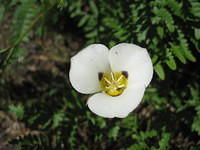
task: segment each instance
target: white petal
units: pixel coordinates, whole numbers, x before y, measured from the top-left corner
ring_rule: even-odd
[[[134,86],[128,89],[126,89],[122,95],[114,97],[108,95],[104,93],[98,93],[89,98],[88,102],[88,106],[91,111],[100,116],[108,118],[118,117],[119,118],[123,118],[125,117],[138,106],[142,99],[145,89],[144,85],[134,85]]]
[[[153,67],[150,56],[149,55],[146,49],[145,49],[133,44],[123,43],[121,43],[111,48],[111,49],[109,53],[109,59],[111,67],[111,68],[114,72],[123,71],[127,71],[129,75],[129,84],[139,84],[137,83],[145,84],[145,86],[148,86],[152,78],[153,74]]]
[[[100,89],[98,77],[98,73],[101,72],[109,71],[110,69],[109,63],[108,60],[108,54],[109,52],[107,47],[102,44],[93,44],[80,51],[78,54],[71,58],[71,66],[69,74],[70,81],[72,85],[75,89],[81,93],[90,94],[90,93],[94,93],[100,91]]]

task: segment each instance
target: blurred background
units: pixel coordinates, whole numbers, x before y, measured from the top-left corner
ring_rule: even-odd
[[[0,150],[125,150],[200,150],[200,65],[199,61],[200,53],[200,1],[194,0],[88,0],[0,0]],[[99,117],[89,111],[86,105],[88,95],[82,95],[75,91],[70,84],[68,76],[70,64],[70,58],[83,48],[92,43],[103,43],[110,48],[116,44],[123,42],[134,43],[148,49],[154,65],[154,77],[143,98],[142,102],[137,109],[126,118],[122,119],[107,119]]]

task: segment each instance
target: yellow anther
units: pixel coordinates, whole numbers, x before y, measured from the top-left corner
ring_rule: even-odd
[[[107,94],[111,96],[117,96],[122,94],[126,88],[128,83],[128,72],[124,71],[120,72],[116,72],[114,73],[112,72],[108,73],[108,72],[103,73],[99,73],[99,76],[100,86],[102,90],[103,91]]]

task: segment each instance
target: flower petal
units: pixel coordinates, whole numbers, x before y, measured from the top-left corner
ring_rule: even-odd
[[[145,86],[143,85],[135,85],[130,88],[125,90],[123,94],[119,96],[113,97],[108,95],[104,93],[98,93],[90,97],[88,101],[88,106],[91,111],[100,116],[108,118],[118,117],[119,118],[123,118],[125,117],[138,106],[141,101],[145,90]]]
[[[72,85],[75,89],[81,93],[87,94],[94,93],[100,91],[100,89],[98,77],[98,73],[101,72],[109,71],[110,69],[108,58],[108,54],[109,52],[107,47],[102,44],[93,44],[80,51],[78,54],[71,58],[71,66],[69,74],[70,81]]]
[[[148,86],[152,78],[153,74],[153,67],[150,56],[149,55],[146,49],[140,47],[136,45],[132,44],[125,43],[121,43],[111,48],[110,52],[109,53],[109,59],[112,71],[115,72],[123,71],[127,71],[129,76],[129,84],[136,84],[138,83],[145,84],[145,86]]]

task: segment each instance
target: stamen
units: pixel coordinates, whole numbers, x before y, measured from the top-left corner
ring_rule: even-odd
[[[113,81],[115,80],[114,77],[114,75],[112,71],[111,73],[111,77]]]
[[[118,88],[122,88],[126,86],[123,84],[121,85],[119,85]]]
[[[128,73],[127,71],[124,71],[120,72],[111,72],[107,73],[109,72],[101,73],[101,72],[98,74],[101,88],[103,92],[104,91],[107,94],[111,96],[118,96],[122,94],[126,88],[128,83]]]
[[[104,79],[108,84],[112,84],[105,76]]]
[[[123,77],[123,75],[121,75],[117,80],[118,83]]]

